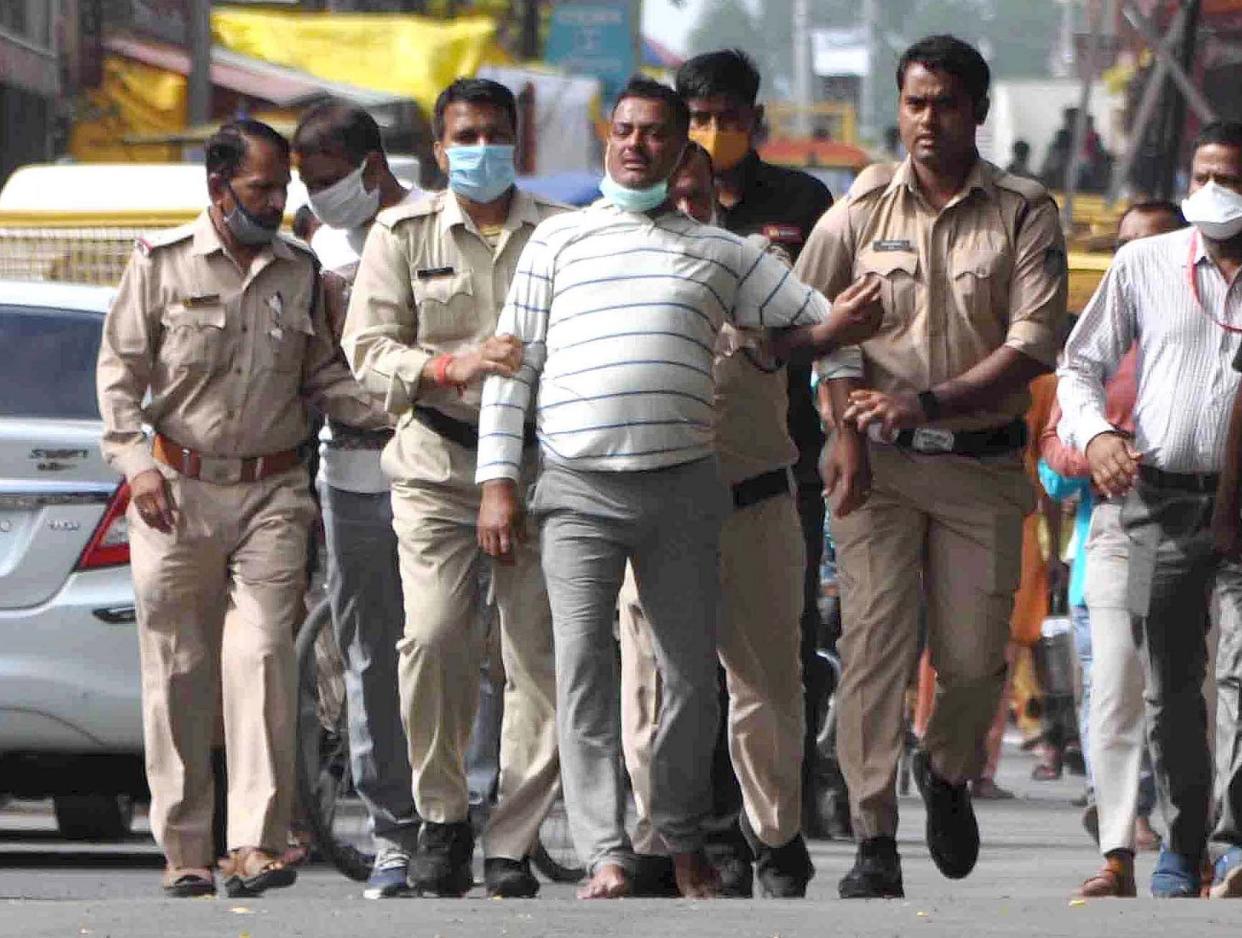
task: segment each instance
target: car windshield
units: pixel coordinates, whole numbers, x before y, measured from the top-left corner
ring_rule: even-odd
[[[81,311],[0,304],[0,349],[4,349],[5,361],[0,371],[0,417],[68,419],[99,419],[95,387],[96,362],[101,338],[102,319],[99,315]]]

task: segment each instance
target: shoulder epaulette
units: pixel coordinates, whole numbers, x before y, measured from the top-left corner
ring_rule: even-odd
[[[136,247],[143,256],[149,256],[156,250],[185,240],[193,236],[193,224],[188,224],[173,228],[157,230],[146,234],[136,239]]]
[[[1003,171],[998,171],[994,182],[995,186],[1018,194],[1027,202],[1032,205],[1040,203],[1051,198],[1051,194],[1043,184],[1037,180]]]
[[[447,190],[426,193],[421,197],[412,201],[406,201],[381,211],[376,217],[377,222],[390,229],[402,221],[412,218],[430,215],[440,210]]]
[[[880,189],[886,188],[892,181],[895,175],[899,164],[891,163],[876,163],[870,165],[863,170],[854,181],[848,191],[848,198],[856,200]]]

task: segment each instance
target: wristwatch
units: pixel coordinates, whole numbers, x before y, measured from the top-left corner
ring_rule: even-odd
[[[933,391],[929,389],[918,394],[918,401],[925,415],[929,421],[936,421],[941,415],[941,407],[940,402]]]

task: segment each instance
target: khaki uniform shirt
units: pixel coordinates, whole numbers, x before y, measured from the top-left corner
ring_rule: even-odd
[[[434,356],[476,346],[495,334],[498,318],[521,254],[537,224],[566,208],[518,189],[514,194],[495,248],[491,247],[449,190],[434,193],[414,203],[395,206],[379,213],[367,238],[351,292],[342,346],[358,381],[383,401],[386,411],[398,417],[398,444],[414,405],[436,409],[460,421],[478,424],[481,382],[459,391],[422,383],[424,365]],[[410,468],[398,452],[396,471]]]
[[[119,290],[105,321],[97,374],[98,395],[104,427],[102,448],[106,461],[129,478],[155,467],[144,423],[183,447],[216,457],[254,457],[297,448],[310,434],[308,401],[336,418],[363,426],[377,425],[369,400],[337,355],[325,317],[312,255],[280,236],[257,255],[248,271],[242,271],[228,254],[206,210],[194,222],[139,243],[123,275]]]
[[[713,370],[715,384],[716,446],[723,481],[731,486],[755,476],[797,464],[800,451],[787,424],[789,370],[768,360],[751,330],[741,331],[726,323],[722,328],[717,342]],[[747,237],[788,265],[791,261],[784,248],[755,233]]]
[[[878,334],[860,346],[830,355],[825,368],[827,377],[861,377],[865,385],[884,391],[921,392],[964,373],[1004,345],[1053,368],[1066,311],[1066,253],[1056,205],[1040,183],[1010,175],[979,159],[961,191],[937,214],[922,197],[909,159],[901,164],[873,166],[861,173],[848,194],[819,221],[796,265],[795,274],[832,298],[862,273],[875,272],[882,278],[883,323]],[[1026,389],[1016,391],[982,411],[935,422],[932,426],[965,430],[1000,426],[1024,415],[1030,402]]]

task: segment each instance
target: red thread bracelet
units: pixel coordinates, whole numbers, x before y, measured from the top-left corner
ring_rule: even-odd
[[[453,359],[451,355],[444,354],[436,357],[434,364],[433,374],[436,385],[440,387],[446,387],[450,385],[447,373],[448,368]]]

